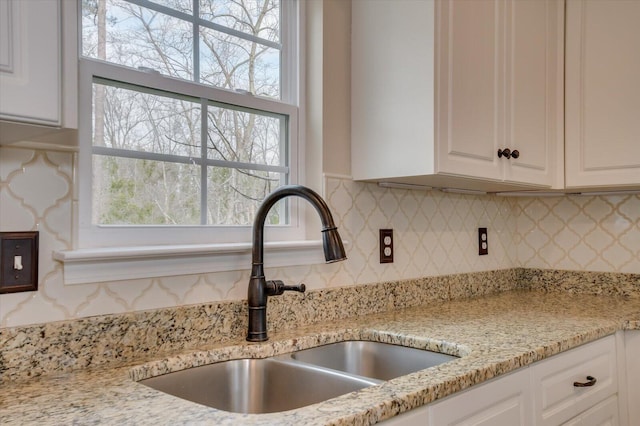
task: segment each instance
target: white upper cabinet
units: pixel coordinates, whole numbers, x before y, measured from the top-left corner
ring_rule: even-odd
[[[519,152],[519,157],[508,162],[509,166],[505,171],[505,180],[516,182],[529,182],[546,186],[563,187],[563,118],[564,86],[563,82],[564,68],[564,0],[543,1],[537,0],[516,0],[506,3],[506,45],[507,49],[506,56],[506,133],[503,146]]]
[[[70,127],[75,129],[76,125],[74,96],[76,92],[75,71],[75,59],[77,54],[73,50],[73,46],[77,46],[75,30],[78,26],[73,22],[65,23],[70,27],[63,31],[62,20],[63,7],[69,8],[75,13],[76,2],[55,0],[0,0],[0,143],[12,142],[23,137],[38,136],[52,132],[52,128]],[[64,59],[63,49],[64,42],[71,47],[66,53],[70,66],[64,69],[69,72],[63,74]]]
[[[500,22],[503,18],[505,2],[500,0],[458,1],[440,2],[437,8],[440,40],[437,59],[439,78],[435,83],[437,87],[437,137],[436,144],[438,172],[502,180],[504,176],[504,166],[508,161],[497,157],[497,150],[504,146],[505,126],[504,94],[505,84],[504,61],[504,31]]]
[[[386,181],[475,189],[496,190],[529,186],[538,187],[562,186],[556,180],[557,161],[562,162],[562,151],[558,149],[562,134],[563,3],[555,0],[463,0],[410,1],[353,1],[352,22],[352,172],[354,179]],[[498,157],[498,150],[518,151],[516,156]]]
[[[5,0],[0,3],[0,27],[2,32],[0,48],[0,86],[1,90],[0,103],[0,118],[11,120],[50,125],[60,125],[61,57],[59,37],[59,6],[56,0],[27,1]]]
[[[620,187],[631,186],[640,187],[640,0],[567,0],[566,41],[566,137],[565,141],[566,157],[566,185],[571,188],[590,187]]]

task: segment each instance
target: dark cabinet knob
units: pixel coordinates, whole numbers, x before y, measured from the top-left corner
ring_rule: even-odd
[[[508,159],[512,158],[516,159],[518,158],[520,154],[518,150],[514,150],[512,151],[508,148],[503,149],[505,150],[499,149],[498,150],[498,158],[502,158],[503,156]]]
[[[503,150],[502,149],[498,149],[498,157],[501,158],[504,156],[505,158],[509,159],[511,156],[511,152],[509,148],[507,148]]]

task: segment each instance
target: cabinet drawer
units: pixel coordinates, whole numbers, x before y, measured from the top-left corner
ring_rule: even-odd
[[[618,398],[614,395],[566,423],[562,426],[616,426],[620,424],[618,410]]]
[[[558,425],[572,418],[610,396],[617,393],[617,374],[615,336],[610,336],[558,355],[534,365],[532,374],[536,420],[537,425]],[[584,387],[574,387],[574,382],[588,383],[587,375],[595,378],[595,385]]]

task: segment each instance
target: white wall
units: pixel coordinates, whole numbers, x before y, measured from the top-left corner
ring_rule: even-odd
[[[513,201],[504,198],[455,195],[431,192],[383,189],[374,184],[357,183],[341,177],[327,177],[324,182],[325,196],[344,239],[350,242],[347,248],[348,260],[337,264],[272,269],[267,271],[268,277],[293,283],[304,282],[312,289],[457,273],[511,268],[517,265],[514,242],[516,223]],[[71,221],[73,153],[2,147],[0,151],[0,231],[40,230],[39,292],[0,294],[0,327],[22,325],[105,314],[225,300],[245,299],[250,267],[241,271],[69,286],[63,285],[62,266],[51,258],[52,251],[70,249],[72,233]],[[379,228],[393,228],[395,233],[395,264],[378,263],[378,232]],[[477,257],[477,226],[489,227],[490,256]]]
[[[307,67],[307,161],[306,174],[310,185],[324,192],[344,239],[349,241],[347,261],[335,264],[267,270],[268,276],[294,283],[303,281],[312,289],[446,274],[510,268],[515,266],[640,273],[640,196],[612,197],[581,197],[509,199],[491,196],[471,196],[380,188],[373,184],[356,183],[347,178],[350,173],[349,36],[350,2],[341,0],[309,0],[306,5],[308,10]],[[40,288],[38,292],[0,295],[0,328],[103,314],[245,298],[249,274],[248,268],[242,271],[70,286],[63,286],[61,265],[51,258],[52,250],[71,249],[72,231],[73,153],[0,147],[0,231],[40,230]],[[378,264],[378,228],[393,228],[396,236],[395,264]],[[489,256],[477,256],[476,228],[480,226],[489,228]]]
[[[515,211],[517,227],[517,236],[515,242],[517,248],[519,265],[531,268],[640,273],[640,195],[628,195],[624,196],[574,196],[543,198],[528,198],[519,200]]]
[[[510,199],[493,196],[474,196],[380,188],[374,184],[357,183],[345,178],[326,177],[325,194],[344,239],[349,241],[347,261],[335,264],[273,269],[267,271],[268,276],[293,283],[304,282],[312,289],[458,273],[510,268],[516,266],[581,270],[640,273],[640,196],[578,197]],[[0,231],[40,230],[40,290],[35,292],[0,295],[0,327],[22,325],[111,313],[117,313],[222,300],[245,299],[250,266],[241,271],[107,283],[64,286],[61,265],[51,258],[51,251],[71,248],[72,153],[1,147],[0,152]],[[378,261],[378,228],[393,228],[395,233],[395,263],[382,265]],[[489,256],[477,256],[476,230],[479,226],[489,227]]]

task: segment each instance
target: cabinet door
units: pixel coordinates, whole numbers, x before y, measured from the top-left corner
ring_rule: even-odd
[[[528,368],[524,368],[519,371],[493,380],[487,383],[452,396],[431,406],[429,413],[430,424],[441,426],[452,426],[456,425],[463,426],[479,425],[488,426],[509,426],[518,425],[523,426],[532,424],[530,384],[530,372]]]
[[[21,0],[1,0],[0,8],[0,119],[47,125],[60,125],[61,94],[60,73],[60,21],[58,0],[25,1]]]
[[[498,0],[479,0],[473,1],[447,0],[438,3],[437,32],[439,39],[437,44],[438,74],[436,86],[437,94],[437,141],[436,146],[437,172],[442,173],[499,180],[503,180],[503,166],[496,154],[503,136],[502,132],[504,116],[502,108],[503,87],[502,56],[504,51],[501,45],[502,35],[500,29],[505,2]]]
[[[562,162],[562,156],[558,158],[558,142],[562,140],[563,66],[563,26],[564,2],[556,0],[484,0],[472,1],[450,0],[440,3],[437,22],[440,39],[438,46],[438,122],[437,144],[438,172],[550,187],[554,182],[558,162]],[[519,151],[519,158],[498,158],[497,150],[506,148]]]
[[[626,377],[627,393],[626,391],[627,400],[629,424],[636,425],[640,425],[640,386],[637,385],[640,383],[640,331],[625,331],[625,339]]]
[[[532,381],[534,396],[534,408],[537,420],[536,424],[542,426],[549,426],[562,424],[587,409],[617,393],[617,366],[615,340],[614,336],[610,336],[550,358],[532,366]],[[589,383],[588,375],[595,378],[595,385],[586,387],[575,387],[573,382]]]
[[[566,33],[566,187],[599,187],[629,185],[640,186],[640,1],[624,0],[567,0]]]
[[[563,426],[617,426],[620,424],[618,412],[618,403],[617,396],[614,395],[584,412],[575,418],[563,424]]]
[[[562,116],[563,88],[564,2],[556,0],[513,0],[506,3],[506,100],[506,134],[502,148],[519,151],[519,158],[501,159],[505,166],[505,181],[518,182],[551,186],[554,182],[555,173],[558,166],[557,161],[562,165],[563,157],[558,158],[558,143],[562,143]],[[562,186],[562,180],[556,184]]]

